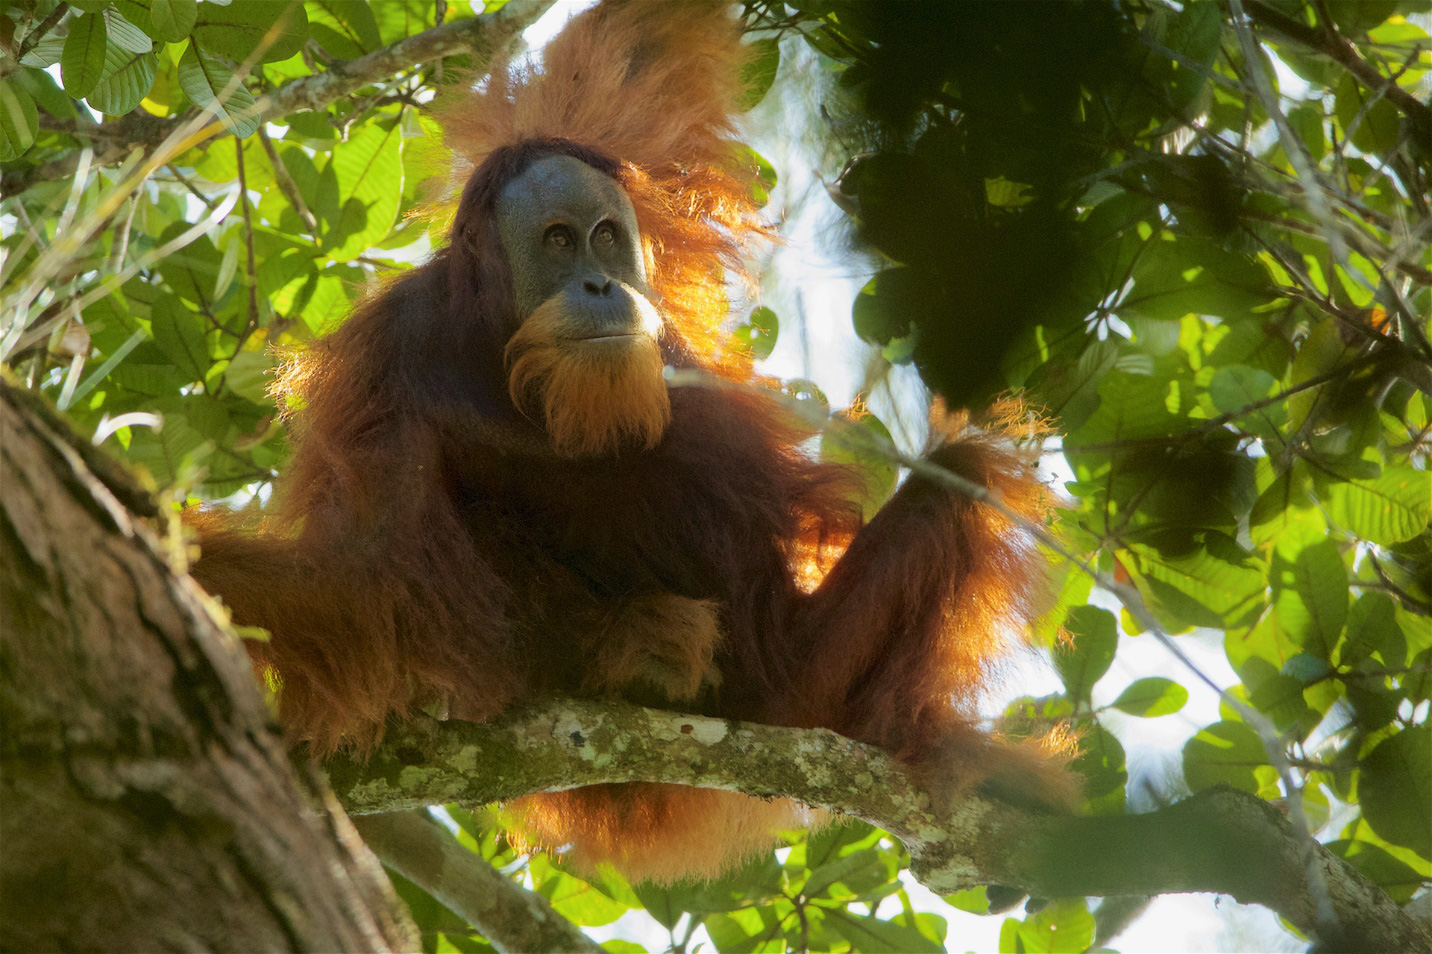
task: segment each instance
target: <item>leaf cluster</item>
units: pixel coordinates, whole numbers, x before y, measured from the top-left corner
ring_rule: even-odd
[[[1432,882],[1432,531],[1432,476],[1427,472],[1432,356],[1432,220],[1426,199],[1432,167],[1432,123],[1426,101],[1432,44],[1409,3],[1262,2],[991,4],[795,1],[753,4],[768,28],[802,36],[831,76],[826,107],[848,161],[833,191],[878,270],[852,303],[853,327],[893,365],[913,363],[928,386],[958,406],[1015,390],[1055,421],[1069,505],[1059,521],[1064,548],[1139,605],[1116,615],[1107,592],[1095,602],[1090,574],[1069,565],[1048,634],[1064,692],[1015,702],[1005,716],[1011,730],[1036,734],[1072,723],[1091,811],[1123,813],[1134,791],[1168,798],[1225,782],[1274,800],[1294,799],[1311,829],[1402,902]],[[1173,777],[1131,779],[1119,733],[1127,717],[1161,717],[1183,710],[1194,674],[1179,667],[1121,688],[1107,677],[1113,660],[1152,627],[1165,634],[1218,632],[1235,675],[1215,722],[1193,730]]]

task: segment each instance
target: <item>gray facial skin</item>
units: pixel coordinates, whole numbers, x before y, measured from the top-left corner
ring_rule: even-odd
[[[495,209],[500,239],[512,272],[518,320],[523,321],[540,305],[556,296],[565,296],[565,310],[597,336],[634,331],[640,319],[631,296],[649,294],[635,212],[622,187],[608,176],[571,156],[552,154],[537,160],[500,192]]]

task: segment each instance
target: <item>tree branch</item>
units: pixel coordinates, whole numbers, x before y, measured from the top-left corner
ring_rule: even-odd
[[[20,62],[63,17],[68,10],[68,2],[59,2],[51,13],[32,30],[28,33],[15,52],[12,58],[8,56],[0,64],[0,79],[7,77],[20,68]]]
[[[1380,92],[1408,118],[1424,140],[1432,130],[1432,110],[1365,59],[1354,44],[1331,24],[1326,22],[1314,27],[1298,22],[1258,0],[1245,0],[1244,8],[1253,21],[1334,60],[1372,91]]]
[[[1010,885],[1043,897],[1216,892],[1264,905],[1313,936],[1319,922],[1305,854],[1311,846],[1336,917],[1337,936],[1319,935],[1320,943],[1336,950],[1432,949],[1432,928],[1407,915],[1378,888],[1324,848],[1297,835],[1290,823],[1267,802],[1229,788],[1207,790],[1172,806],[1145,815],[1085,817],[1045,815],[966,793],[945,803],[885,752],[823,730],[798,730],[676,714],[620,704],[559,700],[519,708],[496,723],[478,724],[417,719],[394,729],[365,765],[343,756],[328,761],[329,776],[341,802],[354,814],[400,811],[450,801],[475,805],[596,783],[654,781],[738,791],[760,797],[785,796],[875,824],[901,840],[912,854],[911,873],[938,894],[984,884]]]
[[[424,811],[361,816],[353,820],[368,846],[387,866],[420,886],[454,913],[476,926],[498,952],[602,952],[602,948],[555,910],[545,898],[521,886],[494,870],[484,859],[463,847]]]
[[[478,64],[485,64],[512,45],[524,31],[549,9],[555,0],[511,0],[495,13],[444,24],[403,39],[351,61],[336,63],[328,70],[288,82],[270,94],[258,97],[253,111],[261,123],[296,112],[321,109],[363,87],[392,76],[401,70],[455,55],[470,54]],[[198,110],[160,120],[137,109],[116,121],[90,126],[45,119],[46,128],[70,131],[77,135],[100,136],[151,151],[196,114]],[[11,197],[39,183],[65,178],[74,173],[78,155],[68,155],[41,165],[0,173],[0,199]],[[112,161],[125,155],[125,151],[113,150],[94,161]],[[228,135],[223,126],[216,124],[215,136]]]

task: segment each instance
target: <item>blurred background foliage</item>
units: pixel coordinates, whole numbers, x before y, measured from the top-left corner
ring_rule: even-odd
[[[754,56],[747,107],[791,79],[790,59],[815,66],[829,195],[854,237],[850,257],[876,267],[845,315],[805,319],[850,322],[884,369],[913,366],[931,392],[972,407],[1015,389],[1056,424],[1050,457],[1070,501],[1057,527],[1065,546],[1107,583],[1060,562],[1060,603],[1048,629],[1060,690],[1013,701],[1001,723],[1016,734],[1072,722],[1091,812],[1137,811],[1222,782],[1276,801],[1398,901],[1426,905],[1432,874],[1432,487],[1426,467],[1432,408],[1429,38],[1425,3],[1390,0],[1227,0],[1026,3],[746,0]],[[109,451],[144,470],[170,499],[264,496],[286,453],[266,387],[281,352],[334,327],[366,286],[418,261],[439,237],[416,215],[448,174],[425,108],[437,86],[482,63],[456,50],[414,68],[398,62],[336,98],[320,85],[421,31],[473,18],[468,3],[228,0],[18,0],[0,10],[0,359]],[[516,857],[483,813],[450,809],[455,836],[589,927],[629,922],[636,909],[671,949],[932,951],[962,944],[930,903],[912,904],[898,843],[857,824],[806,837],[721,883],[665,890],[574,877],[549,859]],[[1181,713],[1201,678],[1166,655],[1140,653],[1156,630],[1183,642],[1222,637],[1227,693],[1209,722],[1190,726],[1171,771],[1132,773],[1121,738],[1130,721]],[[1065,899],[1002,921],[1004,950],[1082,950],[1105,943],[1139,911],[1140,903]],[[400,883],[432,950],[487,950],[480,936],[413,885]],[[765,306],[733,325],[733,341],[764,359],[781,331],[781,317]],[[868,467],[880,494],[895,486],[898,464],[874,450],[825,441],[825,451]],[[1120,655],[1159,663],[1122,688],[1100,684]],[[496,14],[523,28],[546,5],[515,0]],[[956,908],[984,913],[991,902],[982,889],[948,899]],[[779,171],[752,151],[765,191]],[[820,398],[816,384],[798,380],[792,394]]]

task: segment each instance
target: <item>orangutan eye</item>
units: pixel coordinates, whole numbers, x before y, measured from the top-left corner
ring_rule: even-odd
[[[612,245],[616,239],[616,229],[612,222],[601,222],[593,232],[593,244]]]
[[[546,231],[543,242],[554,247],[566,249],[575,246],[575,239],[571,229],[565,225],[553,225]]]

